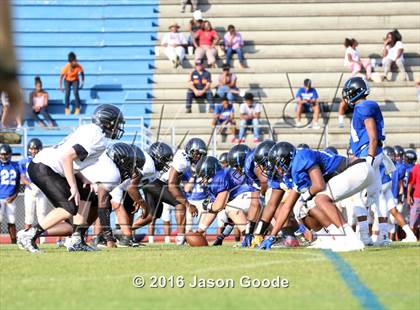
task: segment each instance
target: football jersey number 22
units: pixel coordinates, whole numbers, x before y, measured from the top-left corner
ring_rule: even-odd
[[[12,170],[1,170],[0,174],[1,180],[1,185],[16,185],[16,171]]]

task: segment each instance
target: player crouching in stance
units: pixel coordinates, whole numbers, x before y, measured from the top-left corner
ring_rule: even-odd
[[[2,144],[0,147],[0,213],[0,224],[2,223],[5,215],[7,222],[9,235],[12,243],[16,243],[16,234],[15,217],[16,207],[15,200],[19,190],[20,182],[20,174],[18,164],[17,162],[11,161],[12,153],[11,147],[7,144]]]
[[[19,244],[28,251],[33,253],[40,252],[35,241],[46,230],[61,222],[69,219],[77,213],[80,200],[78,185],[83,182],[77,173],[83,169],[95,163],[107,147],[108,139],[120,139],[123,134],[124,118],[119,108],[108,104],[98,106],[92,116],[92,123],[81,126],[60,143],[50,148],[45,148],[37,154],[28,167],[29,176],[34,184],[44,193],[55,208],[41,221],[36,226],[26,230],[19,231],[17,235]]]
[[[362,250],[364,246],[353,230],[345,221],[334,203],[351,196],[367,187],[373,174],[371,167],[363,158],[348,164],[347,158],[340,156],[308,149],[295,149],[289,142],[279,142],[270,151],[269,158],[272,165],[282,175],[291,175],[294,187],[301,196],[293,208],[295,216],[298,220],[305,219],[308,215],[316,219],[331,235],[331,249],[335,251],[345,251]],[[262,247],[269,248],[287,217],[283,215],[276,218],[276,223],[271,232],[271,236],[263,242]],[[283,207],[287,212],[292,212],[292,203],[286,203]]]

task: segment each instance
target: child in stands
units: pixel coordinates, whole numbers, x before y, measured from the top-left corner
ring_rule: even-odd
[[[68,115],[70,114],[70,89],[73,88],[73,92],[75,99],[75,107],[74,114],[76,115],[80,114],[80,104],[79,89],[83,88],[85,78],[83,69],[81,65],[77,61],[76,54],[71,51],[68,55],[68,63],[62,68],[60,78],[59,85],[60,91],[63,91],[62,83],[64,79],[65,91],[65,114]],[[79,73],[81,77],[81,82],[79,82]]]

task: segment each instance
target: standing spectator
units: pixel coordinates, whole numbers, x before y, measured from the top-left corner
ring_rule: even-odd
[[[220,75],[218,81],[218,85],[217,92],[218,96],[222,98],[226,95],[229,102],[230,103],[232,103],[235,98],[239,93],[239,90],[236,85],[237,79],[236,75],[235,74],[230,72],[230,68],[229,64],[224,64],[223,67],[223,71]]]
[[[16,124],[15,124],[17,128],[21,128],[22,126],[22,112],[20,108],[20,107],[23,107],[23,105],[15,105],[19,107],[14,113],[11,113],[10,107],[10,103],[8,94],[4,91],[0,93],[0,100],[2,104],[2,114],[1,119],[0,128],[6,128],[10,126],[9,121],[10,123],[10,119],[14,116]]]
[[[229,125],[231,130],[232,136],[232,143],[237,143],[236,134],[236,124],[234,118],[234,108],[232,104],[228,100],[227,96],[224,96],[221,103],[216,105],[214,115],[213,124],[212,122],[213,127],[218,126],[220,127],[219,132],[220,133]]]
[[[68,55],[68,63],[62,68],[60,78],[59,85],[60,91],[63,91],[62,86],[63,79],[65,86],[65,114],[68,115],[70,114],[70,89],[73,88],[73,92],[75,99],[75,107],[74,114],[79,116],[80,112],[80,102],[79,91],[83,86],[85,78],[84,72],[82,67],[77,61],[75,53],[71,52]],[[81,84],[79,81],[79,73],[82,79]]]
[[[420,226],[420,164],[416,164],[412,170],[409,179],[407,193],[407,204],[410,208],[410,228],[411,228],[419,241],[420,238],[420,230],[419,232]]]
[[[166,33],[163,38],[161,43],[165,50],[164,49],[165,54],[168,58],[173,64],[175,68],[182,64],[185,57],[185,47],[187,46],[187,42],[183,34],[178,31],[180,27],[175,21],[169,28],[170,32]]]
[[[46,127],[45,122],[39,117],[40,113],[47,122],[49,127],[54,127],[55,125],[48,111],[48,94],[42,87],[42,82],[38,75],[35,79],[35,90],[30,93],[29,98],[29,102],[32,109],[32,113],[33,119],[35,119],[41,127]]]
[[[371,63],[369,59],[360,59],[360,53],[357,47],[359,42],[355,39],[346,38],[344,44],[346,48],[344,60],[344,65],[352,71],[351,75],[352,77],[359,73],[363,67],[366,72],[366,77],[369,81],[371,78],[372,69],[371,67]]]
[[[186,109],[186,113],[191,113],[191,109],[192,103],[193,98],[207,98],[209,104],[209,108],[208,112],[213,114],[214,108],[213,98],[211,90],[211,73],[204,69],[203,62],[200,60],[196,60],[195,65],[195,69],[190,74],[189,82],[190,84],[189,88],[187,92]]]
[[[232,57],[233,53],[237,53],[241,68],[245,68],[244,61],[244,57],[242,47],[244,46],[244,42],[242,38],[241,33],[237,32],[236,31],[234,25],[229,25],[226,33],[224,36],[224,42],[226,53],[226,60],[227,64],[231,65]]]
[[[403,75],[403,80],[408,80],[408,76],[405,69],[404,52],[404,47],[402,41],[402,37],[397,29],[393,31],[388,33],[384,41],[383,54],[383,58],[382,62],[384,67],[384,71],[385,79],[390,80],[392,79],[389,75],[391,71],[391,64],[395,63]]]
[[[197,9],[198,1],[199,0],[181,0],[181,13],[184,13],[185,11],[186,5],[189,4],[191,5],[190,11],[193,12]]]
[[[211,23],[208,21],[204,21],[203,28],[194,33],[196,39],[198,39],[199,45],[197,49],[196,47],[195,54],[195,60],[203,60],[206,55],[209,68],[210,67],[214,67],[215,65],[217,53],[216,46],[219,40],[219,37],[216,31],[212,27]]]
[[[0,225],[5,218],[7,221],[8,230],[12,243],[16,244],[16,230],[15,221],[16,205],[15,200],[17,197],[19,191],[20,181],[19,183],[20,177],[18,162],[11,161],[12,153],[11,147],[7,144],[2,144],[0,147],[0,173],[1,177],[0,188]]]
[[[315,88],[312,88],[310,79],[304,79],[304,86],[299,89],[296,95],[298,105],[296,112],[296,126],[298,127],[302,126],[301,119],[301,115],[303,111],[311,110],[311,107],[314,113],[313,118],[313,123],[312,125],[313,129],[320,129],[320,126],[318,122],[320,113],[320,109],[319,105],[317,101],[318,97],[318,94]]]
[[[201,11],[198,10],[193,13],[193,19],[191,19],[189,25],[189,29],[190,35],[188,39],[188,44],[190,47],[191,45],[194,50],[198,48],[198,41],[195,34],[197,32],[201,29],[203,28],[203,19]]]
[[[260,141],[259,132],[259,120],[261,112],[261,105],[254,102],[254,97],[252,93],[246,93],[244,97],[245,103],[240,104],[240,131],[239,135],[240,143],[244,143],[245,141],[244,134],[245,136],[246,127],[251,126],[253,127],[254,139],[254,143],[258,143]]]

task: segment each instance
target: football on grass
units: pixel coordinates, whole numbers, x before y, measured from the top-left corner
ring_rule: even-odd
[[[186,235],[186,240],[189,245],[193,247],[209,246],[208,245],[208,243],[205,237],[202,233],[194,232],[188,232]]]

